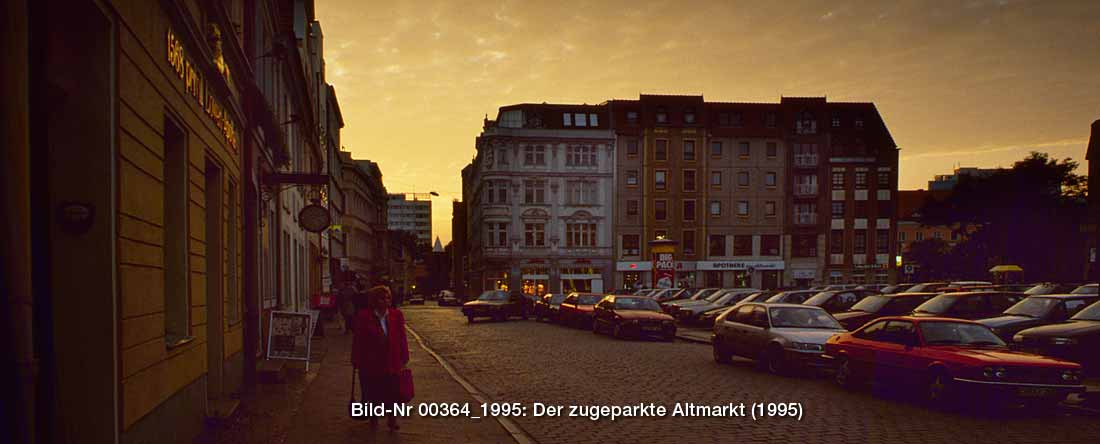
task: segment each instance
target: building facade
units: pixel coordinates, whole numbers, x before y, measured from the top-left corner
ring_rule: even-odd
[[[467,278],[467,272],[469,265],[467,250],[467,223],[465,202],[457,199],[452,202],[452,239],[448,246],[450,269],[449,274],[451,290],[460,297],[468,297],[469,280]]]
[[[395,230],[411,232],[416,236],[418,242],[425,250],[430,249],[432,237],[431,224],[431,193],[390,193],[388,207],[388,226],[390,230]]]
[[[386,265],[387,221],[387,204],[388,198],[377,163],[367,160],[355,160],[348,151],[340,151],[342,188],[345,194],[346,210],[341,221],[342,236],[346,247],[346,255],[341,262],[341,269],[352,276],[365,278],[371,283],[389,273]]]
[[[520,104],[500,108],[496,120],[486,120],[476,143],[476,153],[472,163],[463,170],[463,201],[466,205],[468,276],[471,293],[476,294],[488,289],[518,289],[531,294],[576,291],[602,291],[609,288],[613,274],[611,257],[612,241],[613,176],[615,171],[614,140],[607,105]]]

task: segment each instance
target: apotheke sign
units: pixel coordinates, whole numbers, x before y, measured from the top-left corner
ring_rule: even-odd
[[[750,269],[759,270],[781,270],[785,269],[785,263],[782,261],[698,261],[695,266],[699,270],[746,270]]]

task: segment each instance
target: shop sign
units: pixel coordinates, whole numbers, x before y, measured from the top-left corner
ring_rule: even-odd
[[[886,269],[886,264],[858,264],[853,267],[857,270],[869,270]]]
[[[228,110],[208,88],[202,73],[191,61],[189,55],[185,51],[182,43],[170,28],[167,32],[167,56],[168,62],[179,78],[184,81],[185,90],[201,107],[210,118],[214,121],[229,145],[235,152],[238,148],[238,133],[237,126],[230,116]],[[218,69],[226,78],[226,82],[229,83],[228,70],[222,61],[215,60]],[[215,48],[216,52],[220,52],[220,38],[217,42],[219,48]]]
[[[616,262],[616,270],[619,271],[628,271],[626,272],[635,271],[639,272],[644,271],[648,271],[652,270],[652,262]]]
[[[795,279],[811,279],[815,278],[815,270],[809,269],[792,269],[791,272],[791,277]]]
[[[783,270],[786,264],[782,261],[699,261],[696,265],[696,270]]]

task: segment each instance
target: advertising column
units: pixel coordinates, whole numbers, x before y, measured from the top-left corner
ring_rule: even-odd
[[[677,242],[672,240],[663,239],[660,239],[649,242],[653,263],[653,288],[672,288],[676,283],[676,266],[675,255]]]

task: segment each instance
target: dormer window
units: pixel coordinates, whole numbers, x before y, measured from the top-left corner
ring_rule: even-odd
[[[572,125],[572,114],[568,113],[563,113],[563,126],[567,127],[571,127]]]
[[[862,117],[863,116],[857,116],[853,123],[854,127],[856,128],[860,128],[860,129],[864,127],[864,121]]]
[[[637,124],[639,119],[639,115],[637,111],[628,111],[626,114],[626,119],[628,123],[633,124]]]
[[[668,123],[668,116],[667,111],[663,108],[658,108],[656,114],[655,119],[658,124],[664,124]]]
[[[693,109],[687,109],[684,113],[684,123],[690,124],[694,124],[696,120],[695,117],[695,113]]]
[[[724,113],[720,113],[718,117],[719,125],[724,127],[732,125],[731,114],[727,112],[722,112]]]
[[[587,115],[582,113],[574,114],[574,122],[575,126],[580,127],[587,127]]]
[[[834,128],[839,128],[841,125],[841,120],[839,114],[833,114],[832,119],[831,126]]]
[[[777,123],[777,116],[775,112],[770,112],[766,114],[765,123],[768,128],[772,128],[776,127]]]
[[[813,114],[808,111],[803,111],[798,116],[796,123],[796,134],[816,134],[816,121],[814,118]]]

